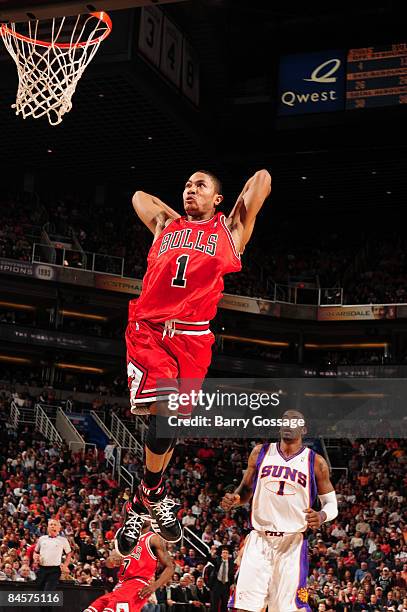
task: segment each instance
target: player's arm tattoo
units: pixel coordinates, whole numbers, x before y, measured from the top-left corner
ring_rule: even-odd
[[[329,468],[324,458],[319,455],[315,455],[314,465],[316,484],[317,484],[318,496],[322,506],[321,510],[317,511],[309,507],[304,510],[308,527],[312,529],[319,529],[321,524],[336,517],[338,513],[337,503],[333,485],[330,480],[330,475]]]
[[[333,486],[330,479],[330,472],[329,467],[325,459],[320,455],[315,455],[315,475],[317,486],[318,494],[321,495],[328,493],[334,490]]]

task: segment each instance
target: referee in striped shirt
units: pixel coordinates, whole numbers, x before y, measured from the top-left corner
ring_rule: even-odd
[[[56,589],[61,573],[61,569],[68,573],[68,567],[72,554],[70,545],[67,538],[59,535],[61,529],[61,525],[59,521],[51,518],[48,522],[48,535],[41,536],[35,546],[35,552],[39,558],[39,570],[37,575],[36,586],[40,591],[52,591]],[[64,552],[66,555],[65,561],[62,565],[62,556]]]

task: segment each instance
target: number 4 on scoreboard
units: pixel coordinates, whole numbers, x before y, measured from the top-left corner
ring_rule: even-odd
[[[182,41],[183,37],[179,29],[166,17],[164,18],[163,33],[163,39],[160,68],[167,78],[168,78],[178,87],[180,86],[181,74]]]

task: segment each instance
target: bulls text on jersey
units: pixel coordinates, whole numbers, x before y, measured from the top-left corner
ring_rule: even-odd
[[[158,254],[158,258],[169,250],[182,249],[189,249],[201,252],[213,256],[216,254],[216,250],[218,238],[218,233],[212,233],[203,240],[203,237],[205,233],[203,230],[198,230],[197,235],[194,240],[189,240],[193,230],[189,228],[166,233],[163,237]]]

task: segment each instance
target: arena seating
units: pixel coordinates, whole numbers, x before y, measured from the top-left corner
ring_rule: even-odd
[[[74,550],[70,574],[63,577],[72,584],[112,587],[115,572],[105,567],[105,560],[111,550],[114,533],[121,521],[121,506],[130,493],[128,488],[120,487],[107,471],[103,456],[92,453],[81,455],[49,443],[38,433],[25,426],[15,431],[9,422],[9,394],[3,388],[0,403],[0,580],[16,582],[33,580],[37,569],[32,557],[32,545],[38,536],[45,532],[47,519],[53,515],[59,518]],[[332,459],[343,457],[339,478],[335,477],[340,513],[338,519],[309,536],[311,566],[309,581],[311,609],[358,610],[357,601],[369,602],[376,593],[381,598],[375,610],[402,610],[407,581],[407,513],[405,504],[407,445],[403,440],[362,440],[344,446]],[[247,440],[210,440],[189,439],[178,445],[166,481],[168,492],[180,502],[179,516],[182,522],[209,546],[210,552],[205,559],[188,547],[169,546],[176,564],[176,573],[171,582],[175,582],[185,573],[192,582],[203,573],[204,565],[221,545],[227,545],[234,557],[249,529],[249,511],[245,506],[225,515],[218,505],[226,486],[239,482],[253,443]],[[137,461],[127,457],[126,461]]]
[[[376,248],[376,237],[374,231],[362,240],[356,231],[351,236],[327,231],[302,234],[298,232],[293,235],[292,228],[279,227],[277,231],[266,239],[260,236],[254,243],[249,245],[244,255],[244,269],[239,273],[225,277],[225,292],[272,299],[274,282],[283,284],[307,282],[320,287],[344,286],[344,303],[351,304],[374,303],[403,303],[407,301],[406,285],[407,265],[405,261],[406,244],[390,234],[381,237],[380,249]],[[116,203],[104,204],[102,215],[98,206],[78,197],[65,196],[47,201],[42,199],[40,207],[20,202],[29,196],[9,195],[4,203],[0,226],[0,257],[4,257],[27,261],[31,258],[33,242],[40,239],[32,235],[33,224],[46,219],[55,232],[71,236],[73,231],[78,242],[85,251],[124,258],[124,275],[141,279],[145,271],[146,258],[151,242],[149,234],[134,216],[131,207],[121,201],[121,214],[117,214]],[[270,255],[270,243],[273,247]]]

